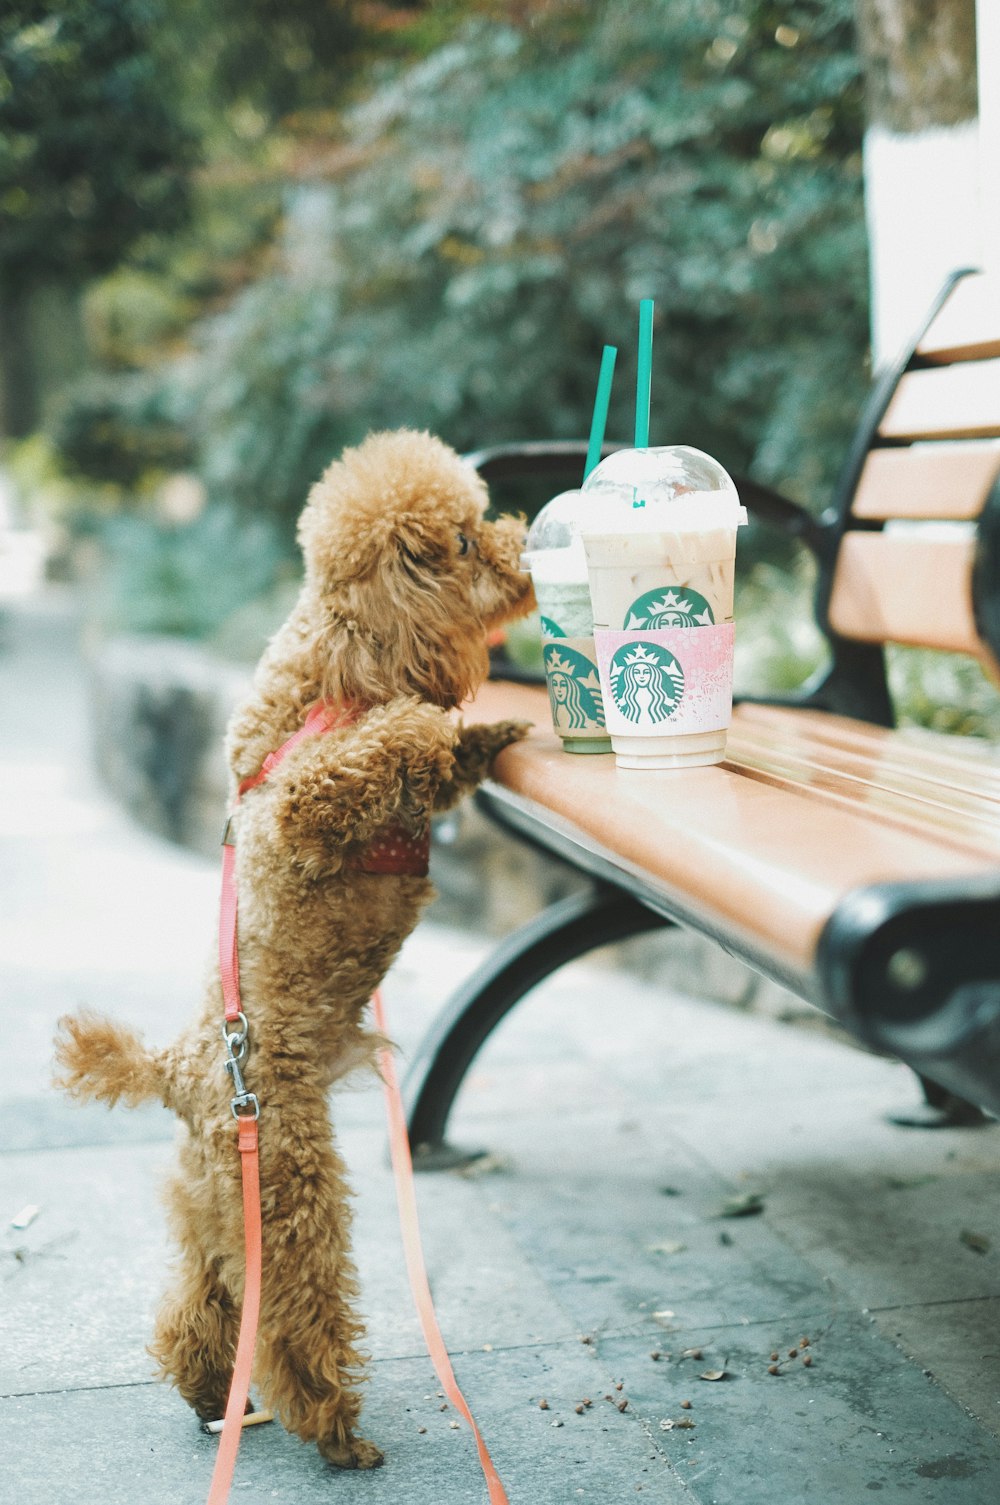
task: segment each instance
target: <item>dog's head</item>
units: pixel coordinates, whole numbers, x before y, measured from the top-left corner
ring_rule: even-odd
[[[374,434],[332,464],[313,488],[299,524],[311,618],[321,652],[324,693],[331,698],[373,704],[407,692],[449,707],[462,702],[488,674],[487,632],[531,609],[533,598],[529,577],[518,567],[524,527],[517,519],[483,520],[488,498],[483,480],[452,449],[427,433],[403,431]]]

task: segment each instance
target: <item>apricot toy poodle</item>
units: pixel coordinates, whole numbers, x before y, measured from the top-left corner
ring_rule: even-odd
[[[253,1031],[245,1084],[259,1099],[264,1275],[254,1383],[288,1428],[338,1466],[365,1469],[383,1461],[379,1448],[356,1433],[366,1363],[349,1240],[349,1191],[328,1112],[328,1090],[338,1078],[374,1060],[382,1041],[366,1024],[366,1005],[434,891],[425,873],[429,821],[479,784],[498,751],[525,734],[520,722],[465,726],[451,713],[480,686],[488,671],[487,632],[533,606],[530,579],[518,568],[523,526],[513,518],[485,522],[485,483],[450,448],[426,433],[402,431],[373,435],[332,464],[312,490],[298,526],[306,573],[297,605],[260,660],[249,698],[231,717],[226,748],[234,792],[322,701],[344,711],[343,724],[299,742],[268,778],[245,794],[234,817],[242,1000]],[[159,1098],[182,1120],[179,1166],[168,1187],[169,1222],[181,1251],[175,1279],[158,1315],[150,1353],[201,1418],[220,1417],[225,1408],[237,1341],[244,1277],[244,1234],[240,1169],[220,1032],[223,1010],[218,959],[212,963],[200,1015],[171,1047],[152,1051],[131,1031],[89,1012],[64,1018],[56,1044],[57,1084],[76,1097],[133,1105]]]

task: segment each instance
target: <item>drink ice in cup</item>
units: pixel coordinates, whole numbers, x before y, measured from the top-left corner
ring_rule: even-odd
[[[522,563],[531,573],[541,616],[544,662],[554,728],[566,752],[582,754],[610,752],[594,646],[593,621],[586,557],[575,518],[583,496],[579,490],[560,493],[543,507],[532,524],[526,540]]]
[[[732,480],[721,465],[703,452],[684,446],[619,450],[600,463],[585,480],[579,523],[588,566],[597,657],[608,728],[619,766],[627,768],[671,768],[716,763],[723,758],[732,702],[733,596],[737,528],[748,520]]]

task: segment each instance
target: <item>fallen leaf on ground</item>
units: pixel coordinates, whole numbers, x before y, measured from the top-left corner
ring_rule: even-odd
[[[764,1210],[764,1200],[761,1194],[754,1192],[749,1192],[726,1199],[717,1215],[726,1218],[744,1217],[759,1214]]]
[[[963,1228],[960,1234],[960,1239],[963,1244],[975,1252],[982,1254],[989,1252],[991,1245],[990,1239],[986,1236]]]
[[[723,1369],[716,1369],[714,1370],[707,1370],[699,1375],[700,1379],[706,1381],[720,1381],[727,1378],[727,1371]]]
[[[511,1164],[509,1160],[497,1155],[485,1154],[465,1164],[455,1167],[455,1173],[465,1179],[476,1179],[491,1175],[507,1173],[511,1170]]]

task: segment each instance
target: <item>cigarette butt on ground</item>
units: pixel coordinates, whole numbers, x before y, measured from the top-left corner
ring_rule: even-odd
[[[10,1227],[17,1230],[27,1229],[39,1214],[40,1210],[38,1205],[30,1204],[23,1208],[11,1219]]]
[[[242,1420],[242,1427],[245,1428],[274,1421],[274,1413],[268,1410],[263,1410],[245,1414]],[[209,1433],[218,1434],[222,1432],[224,1425],[224,1419],[204,1423],[204,1430]]]

